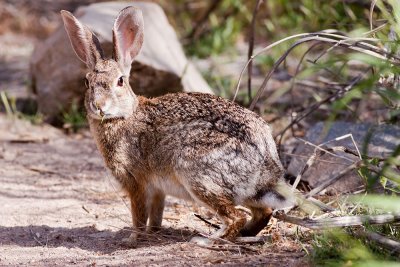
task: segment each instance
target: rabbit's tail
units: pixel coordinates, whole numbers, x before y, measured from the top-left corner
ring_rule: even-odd
[[[277,210],[294,208],[296,206],[300,208],[300,209],[308,214],[311,214],[320,211],[320,208],[309,200],[305,199],[303,195],[299,192],[295,190],[283,180],[279,180],[273,189],[273,190],[266,192],[263,196],[261,200],[265,205]]]

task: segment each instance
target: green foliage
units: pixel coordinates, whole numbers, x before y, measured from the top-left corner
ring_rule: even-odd
[[[354,234],[352,229],[337,229],[315,234],[312,243],[312,249],[309,255],[313,263],[317,266],[378,266],[377,263],[382,264],[379,266],[400,266],[396,261],[396,256],[387,251],[378,244],[363,237],[358,236]],[[399,237],[399,227],[395,227],[389,224],[384,225],[374,226],[367,226],[365,229],[383,234],[389,235],[393,238]]]
[[[379,195],[367,194],[369,195],[361,196],[354,196],[352,197],[352,201],[363,204],[364,205],[371,208],[386,212],[400,212],[400,197],[394,196],[389,196]]]
[[[348,81],[362,74],[362,80],[349,92],[334,102],[329,107],[332,111],[328,120],[335,120],[344,112],[353,112],[353,103],[363,101],[369,97],[374,97],[381,100],[381,105],[389,111],[387,121],[392,123],[398,121],[400,98],[400,86],[397,79],[400,73],[400,66],[389,61],[360,53],[339,52],[332,51],[323,58],[313,64],[304,76],[322,72],[333,80],[341,82]],[[316,236],[313,245],[312,259],[317,265],[332,266],[398,266],[393,256],[379,245],[364,238],[356,238],[352,236],[350,228],[346,231],[330,232]],[[357,210],[363,214],[377,214],[400,211],[400,198],[394,194],[400,192],[400,175],[398,171],[399,163],[400,147],[397,147],[392,156],[382,162],[382,159],[371,159],[365,160],[366,166],[359,169],[358,173],[366,181],[368,191],[378,182],[389,192],[394,195],[367,195],[351,198],[360,206]],[[381,11],[374,14],[375,20],[384,18],[388,21],[388,25],[374,35],[380,39],[378,46],[385,47],[390,51],[399,51],[399,40],[392,40],[393,36],[400,36],[399,20],[400,6],[399,1],[389,1],[384,4],[379,0],[377,5]],[[396,240],[400,237],[399,226],[390,224],[375,226],[364,226],[370,231],[376,232]],[[350,62],[360,62],[362,67],[357,69]],[[368,165],[374,166],[380,171],[376,173],[372,172]],[[389,34],[389,29],[396,34]]]
[[[216,94],[225,98],[229,99],[233,97],[233,93],[231,89],[234,87],[236,80],[231,77],[226,77],[218,75],[212,75],[212,72],[206,72],[208,73],[203,73],[203,76],[213,89]]]
[[[64,123],[63,127],[67,129],[72,129],[74,133],[75,132],[84,127],[87,127],[87,123],[85,114],[84,112],[77,103],[76,101],[73,101],[69,109],[63,112],[62,111],[62,115],[63,123]]]
[[[0,91],[0,96],[1,102],[5,109],[7,116],[11,118],[17,118],[27,120],[31,122],[33,124],[39,124],[43,122],[43,115],[38,112],[30,113],[26,113],[20,112],[17,108],[16,99],[12,97],[7,96],[7,93],[4,91]]]
[[[266,72],[270,70],[273,65],[274,65],[275,61],[274,57],[271,55],[267,55],[263,54],[255,58],[255,64],[260,67],[261,70],[266,73]]]
[[[358,173],[362,179],[363,178],[366,184],[369,191],[374,187],[377,182],[379,182],[385,190],[390,191],[394,193],[400,193],[400,174],[395,170],[398,165],[398,160],[397,156],[392,156],[387,159],[382,168],[381,172],[376,174],[372,173],[368,167],[369,164],[375,166],[379,166],[380,161],[378,159],[374,158],[370,160],[364,160],[367,164],[359,169]],[[397,162],[391,162],[395,160]],[[393,153],[394,155],[398,153]]]
[[[228,50],[228,49],[232,49],[232,44],[234,44],[239,32],[240,32],[241,28],[236,22],[235,24],[235,19],[231,17],[226,19],[222,26],[220,22],[215,14],[210,15],[210,23],[212,28],[210,32],[194,44],[186,47],[188,54],[192,56],[196,56],[200,58],[204,58],[212,55],[219,54]]]
[[[263,27],[259,28],[257,35],[270,41],[276,41],[291,35],[303,32],[316,32],[325,29],[335,29],[346,32],[355,28],[365,28],[368,26],[366,9],[358,3],[353,3],[349,1],[335,0],[331,1],[317,0],[306,0],[300,1],[280,0],[274,1],[266,1],[264,8],[264,16],[260,14],[260,23]],[[289,47],[290,43],[284,43],[272,51],[276,55],[282,55]],[[306,49],[302,47],[295,50],[296,56],[300,56]]]
[[[310,255],[313,262],[318,266],[342,266],[347,265],[351,266],[354,264],[367,261],[375,260],[375,257],[371,251],[366,247],[364,245],[361,240],[353,238],[343,230],[324,231],[324,233],[315,235],[312,245],[313,248]]]
[[[275,1],[266,1],[261,5],[257,16],[256,39],[261,40],[275,41],[296,33],[303,32],[314,32],[323,29],[334,28],[343,31],[347,31],[351,29],[367,28],[368,24],[367,18],[368,14],[363,6],[359,4],[340,0],[327,1],[321,0],[305,0],[298,2],[287,0],[277,0]],[[253,11],[256,1],[227,0],[223,0],[221,4],[212,12],[209,15],[206,28],[201,36],[189,41],[185,47],[188,54],[202,58],[226,52],[232,51],[237,39],[240,35],[247,35],[249,29]],[[190,12],[181,12],[175,17],[171,19],[178,24],[176,27],[182,31],[191,31],[196,25],[197,21],[193,21],[197,14],[190,14]],[[279,55],[286,51],[289,46],[286,42],[273,51],[275,55]],[[211,3],[207,3],[199,13],[203,12]],[[317,14],[330,14],[325,16],[320,16]],[[199,12],[199,10],[195,10],[191,12]]]
[[[8,116],[10,117],[14,116],[16,110],[15,105],[15,101],[10,102],[12,103],[11,105],[9,100],[5,91],[1,91],[0,94],[1,100]]]
[[[186,50],[189,55],[203,58],[229,51],[233,51],[234,44],[236,43],[237,38],[243,30],[244,26],[248,23],[249,16],[250,14],[247,7],[243,1],[239,0],[223,0],[220,8],[210,14],[208,20],[209,30],[197,40],[186,45]]]
[[[296,33],[300,32],[299,29],[312,32],[318,31],[322,29],[331,28],[343,30],[347,31],[356,27],[359,26],[361,21],[360,18],[366,17],[365,8],[358,3],[352,3],[349,1],[335,0],[331,1],[317,0],[306,0],[295,2],[288,0],[267,1],[267,10],[274,11],[270,13],[270,18],[265,20],[264,23],[266,27],[272,34],[283,30],[288,31],[292,31]]]

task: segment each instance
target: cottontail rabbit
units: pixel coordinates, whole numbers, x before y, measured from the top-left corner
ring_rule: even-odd
[[[151,99],[135,95],[129,84],[129,76],[132,61],[139,52],[143,43],[144,25],[141,11],[132,7],[127,7],[120,12],[113,25],[113,59],[105,59],[98,40],[94,34],[68,11],[60,11],[73,48],[80,59],[86,64],[90,71],[86,76],[87,89],[85,103],[90,128],[107,166],[129,194],[134,231],[130,238],[131,245],[135,245],[138,232],[145,230],[147,221],[150,230],[161,226],[165,195],[169,195],[194,201],[213,209],[226,226],[213,236],[232,240],[239,235],[255,235],[267,225],[273,209],[289,206],[294,202],[290,194],[284,194],[279,191],[284,173],[269,126],[263,119],[254,113],[232,102],[210,94],[192,93],[182,93],[170,94]],[[237,204],[248,207],[252,213],[252,219],[247,223],[243,214],[234,208]]]

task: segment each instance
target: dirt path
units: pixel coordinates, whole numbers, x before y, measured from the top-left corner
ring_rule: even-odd
[[[194,211],[216,223],[212,216],[203,208],[197,208],[188,203],[172,198],[167,200],[162,232],[142,238],[138,248],[132,249],[121,246],[120,240],[129,235],[130,215],[126,204],[127,200],[113,179],[107,173],[89,133],[71,136],[67,136],[58,130],[49,126],[33,126],[24,121],[6,119],[4,115],[0,116],[0,266],[68,266],[72,265],[85,266],[118,266],[125,265],[146,266],[150,265],[165,266],[199,266],[207,264],[226,265],[271,265],[290,266],[303,265],[306,261],[303,251],[289,238],[283,238],[279,229],[283,223],[275,223],[271,231],[276,237],[276,241],[266,245],[252,245],[252,251],[234,248],[230,251],[224,250],[219,251],[201,248],[187,242],[192,236],[199,232],[207,234],[214,231],[194,216]]]

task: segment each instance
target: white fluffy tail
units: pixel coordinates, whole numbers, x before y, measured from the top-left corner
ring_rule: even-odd
[[[292,187],[282,180],[279,180],[277,184],[272,191],[267,192],[262,198],[261,201],[265,205],[277,210],[286,209],[290,209],[297,206],[303,211],[309,214],[320,211],[320,208],[314,204],[310,201],[305,199],[299,191],[293,191]]]

